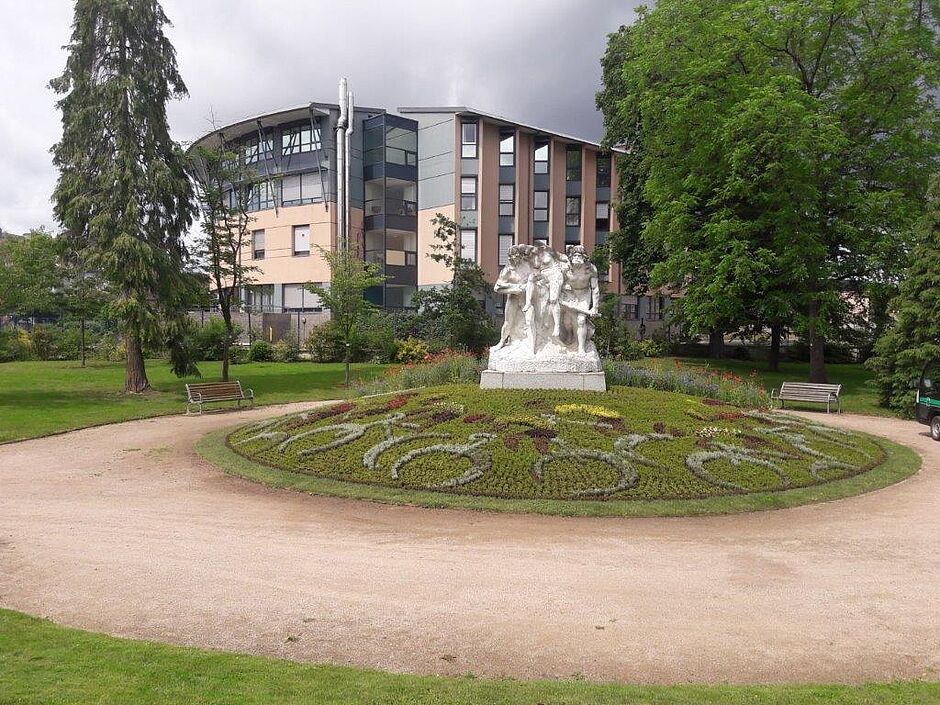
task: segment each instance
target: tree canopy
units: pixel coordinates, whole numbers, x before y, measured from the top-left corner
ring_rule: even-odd
[[[625,145],[629,156],[621,162],[621,207],[641,215],[640,225],[625,223],[625,230],[611,237],[614,254],[630,248],[648,263],[650,283],[680,287],[679,318],[694,333],[769,324],[794,326],[810,342],[812,379],[824,380],[824,343],[871,282],[890,280],[906,260],[912,224],[924,202],[928,178],[936,169],[940,124],[934,98],[939,80],[937,32],[940,4],[934,0],[829,0],[825,2],[744,0],[660,0],[653,9],[641,9],[636,24],[611,35],[604,63],[605,87],[597,99],[605,117],[608,143]]]
[[[111,284],[113,297],[109,310],[124,330],[127,353],[125,391],[140,392],[149,387],[142,352],[145,342],[179,342],[184,319],[181,279],[187,253],[182,239],[193,219],[192,191],[179,146],[169,136],[165,103],[187,93],[177,68],[175,52],[164,32],[168,20],[157,0],[77,0],[65,71],[50,84],[61,97],[58,104],[62,114],[63,135],[53,149],[53,159],[60,172],[54,195],[55,212],[69,247]]]

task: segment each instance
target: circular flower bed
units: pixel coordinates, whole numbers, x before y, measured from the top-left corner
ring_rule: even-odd
[[[228,446],[237,453],[271,467],[343,481],[411,489],[507,498],[556,499],[683,499],[790,489],[829,482],[867,471],[883,461],[885,453],[873,439],[782,414],[743,410],[713,400],[645,389],[615,387],[603,395],[573,392],[481,390],[474,386],[451,385],[409,393],[396,393],[358,400],[240,427],[228,436]]]

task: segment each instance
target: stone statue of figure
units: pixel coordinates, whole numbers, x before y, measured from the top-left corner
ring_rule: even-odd
[[[565,274],[565,282],[559,303],[565,310],[568,316],[575,316],[574,327],[576,334],[579,354],[586,354],[587,344],[593,334],[594,328],[591,318],[597,317],[600,300],[600,294],[597,268],[589,261],[585,248],[580,245],[569,246],[567,252],[568,265]]]
[[[511,246],[508,252],[508,263],[501,271],[493,288],[496,293],[506,295],[504,311],[504,319],[499,342],[491,349],[496,352],[509,343],[524,339],[528,335],[534,339],[533,317],[529,315],[532,301],[530,288],[533,275],[531,266],[528,260],[534,247],[530,245],[519,244]]]
[[[561,335],[562,312],[561,307],[561,293],[564,286],[568,263],[567,257],[559,254],[546,246],[535,248],[533,265],[536,270],[530,278],[526,299],[526,306],[523,310],[527,312],[533,307],[538,285],[543,287],[544,309],[551,318],[551,336],[553,341],[558,342]],[[533,350],[535,342],[533,339]]]
[[[553,374],[572,373],[595,374],[601,371],[602,365],[596,348],[590,343],[594,328],[591,319],[598,314],[600,294],[596,268],[589,262],[584,248],[579,246],[569,248],[567,255],[556,252],[549,247],[520,244],[510,247],[507,263],[502,269],[494,286],[495,293],[505,295],[504,319],[499,342],[489,350],[488,372]],[[579,377],[567,380],[555,379],[554,384],[580,384]]]

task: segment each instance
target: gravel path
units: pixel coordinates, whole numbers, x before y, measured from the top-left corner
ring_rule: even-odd
[[[733,682],[860,681],[940,677],[940,448],[913,422],[852,416],[828,417],[832,424],[880,434],[912,446],[926,459],[921,473],[891,488],[834,503],[738,516],[678,519],[575,519],[397,507],[273,490],[222,474],[194,455],[192,444],[206,431],[298,408],[293,406],[194,417],[167,417],[102,427],[0,447],[0,606],[51,618],[60,623],[117,635],[305,660],[360,665],[395,671],[537,677],[646,682]]]

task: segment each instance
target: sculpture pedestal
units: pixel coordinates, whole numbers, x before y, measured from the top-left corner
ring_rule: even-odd
[[[491,370],[484,370],[481,375],[480,388],[485,389],[557,389],[606,392],[606,381],[604,372],[503,372]]]

